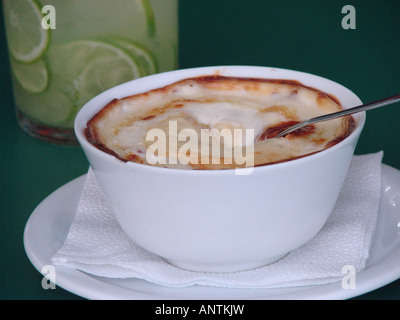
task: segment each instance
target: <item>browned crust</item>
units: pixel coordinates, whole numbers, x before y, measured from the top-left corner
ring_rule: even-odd
[[[111,108],[114,104],[120,100],[127,100],[131,99],[135,97],[139,98],[140,97],[148,96],[152,93],[156,92],[161,93],[166,93],[170,91],[174,87],[182,83],[193,81],[198,83],[206,87],[212,86],[214,84],[221,81],[227,83],[239,83],[243,86],[243,81],[249,85],[249,87],[254,87],[254,84],[261,83],[267,83],[282,84],[297,87],[299,86],[313,91],[318,93],[318,99],[328,98],[334,101],[337,105],[341,106],[339,100],[334,96],[323,92],[313,87],[307,86],[296,80],[276,79],[250,78],[252,77],[229,77],[217,75],[206,75],[208,76],[203,76],[184,79],[163,87],[153,89],[147,92],[132,95],[119,99],[114,99],[110,102],[93,117],[97,119],[97,116],[101,116]],[[293,95],[297,93],[297,91],[294,87]]]
[[[117,158],[122,161],[126,162],[131,161],[140,163],[144,163],[142,159],[135,155],[129,156],[125,159],[121,157],[105,145],[97,129],[97,122],[103,117],[118,103],[123,100],[128,100],[134,98],[140,98],[149,96],[153,93],[160,93],[165,94],[175,89],[172,88],[182,83],[193,81],[205,87],[212,87],[217,82],[224,82],[229,88],[229,85],[233,86],[238,83],[242,86],[247,84],[247,89],[256,88],[258,83],[269,83],[289,85],[294,87],[292,94],[297,94],[297,87],[302,87],[318,93],[317,100],[321,100],[328,99],[332,100],[341,108],[339,100],[334,96],[323,92],[313,87],[307,86],[296,80],[280,79],[269,79],[245,77],[229,77],[218,75],[206,75],[203,76],[184,79],[163,87],[154,89],[147,92],[132,95],[119,99],[114,99],[107,104],[88,121],[87,126],[84,131],[85,136],[90,143],[100,150]],[[348,116],[346,132],[345,135],[336,138],[326,144],[324,150],[338,143],[343,140],[353,132],[356,126],[353,117]],[[292,160],[304,157],[311,154],[307,154],[298,157],[257,165],[258,166],[278,163]],[[272,138],[275,132],[266,132],[264,138]],[[315,128],[309,128],[301,133],[307,134],[312,132]],[[149,120],[155,116],[151,114],[141,120]],[[207,169],[199,166],[194,169]],[[180,104],[175,106],[179,108]]]
[[[351,115],[347,116],[346,117],[346,128],[344,132],[346,132],[341,136],[336,138],[331,141],[330,141],[325,145],[324,150],[329,148],[337,144],[345,139],[354,131],[356,127],[356,123],[354,119]]]
[[[96,123],[97,124],[98,120],[102,118],[113,106],[119,102],[119,99],[113,99],[104,107],[98,112],[88,121],[87,126],[84,130],[84,134],[89,143],[90,143],[100,150],[117,158],[122,161],[126,162],[130,161],[121,157],[105,145],[101,138],[100,134],[98,132]]]
[[[189,80],[196,81],[199,83],[206,84],[221,80],[228,80],[240,82],[244,80],[251,85],[253,83],[269,83],[289,85],[294,87],[299,86],[313,91],[318,93],[318,99],[323,99],[328,98],[334,101],[337,105],[341,106],[340,101],[334,96],[330,94],[323,92],[322,91],[310,86],[307,86],[296,80],[282,79],[255,78],[247,77],[228,77],[217,75],[210,75],[208,76],[204,76],[182,80],[183,81]],[[297,90],[295,88],[291,94],[297,94]]]

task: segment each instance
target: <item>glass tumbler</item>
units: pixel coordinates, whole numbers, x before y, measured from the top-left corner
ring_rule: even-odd
[[[3,0],[3,8],[17,118],[20,126],[32,136],[54,143],[73,145],[77,144],[73,129],[74,118],[79,109],[92,98],[107,89],[133,79],[177,68],[178,25],[177,0],[42,0]]]

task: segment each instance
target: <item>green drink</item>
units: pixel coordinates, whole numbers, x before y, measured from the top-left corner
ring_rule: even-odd
[[[76,144],[73,128],[74,118],[79,109],[89,100],[103,91],[124,82],[155,73],[171,70],[177,68],[177,0],[43,0],[43,4],[38,0],[3,0],[3,5],[11,68],[15,102],[19,123],[31,135],[48,141],[66,144]]]

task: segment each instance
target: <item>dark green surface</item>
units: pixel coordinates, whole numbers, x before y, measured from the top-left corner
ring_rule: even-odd
[[[293,0],[277,1],[263,0],[182,0],[180,7],[180,68],[213,65],[226,65],[230,64],[271,66],[298,70],[317,74],[334,80],[350,88],[365,102],[398,93],[400,89],[400,1],[327,1]],[[0,8],[0,58],[1,66],[0,85],[1,103],[0,130],[0,189],[0,299],[80,299],[74,295],[60,288],[44,291],[41,286],[42,277],[34,268],[26,257],[22,241],[25,224],[35,207],[49,194],[64,184],[86,172],[88,168],[87,160],[79,147],[67,147],[52,145],[31,138],[19,128],[15,119],[5,40],[2,14]],[[400,169],[399,135],[400,103],[380,110],[369,111],[367,123],[355,153],[362,154],[385,150],[384,163]],[[356,299],[400,299],[400,280],[381,288]],[[356,30],[344,30],[341,26],[342,15],[341,10],[346,3],[356,7]]]

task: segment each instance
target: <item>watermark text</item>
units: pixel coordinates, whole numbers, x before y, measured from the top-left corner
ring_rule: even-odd
[[[173,165],[180,164],[185,165],[189,164],[194,165],[200,164],[205,165],[233,165],[241,170],[236,170],[236,174],[242,175],[251,173],[254,166],[254,129],[225,129],[219,130],[215,128],[211,129],[201,129],[200,133],[192,128],[185,128],[178,131],[178,126],[177,121],[169,121],[168,133],[159,128],[153,128],[146,133],[146,142],[154,142],[147,148],[146,155],[146,159],[149,164],[156,165]]]

